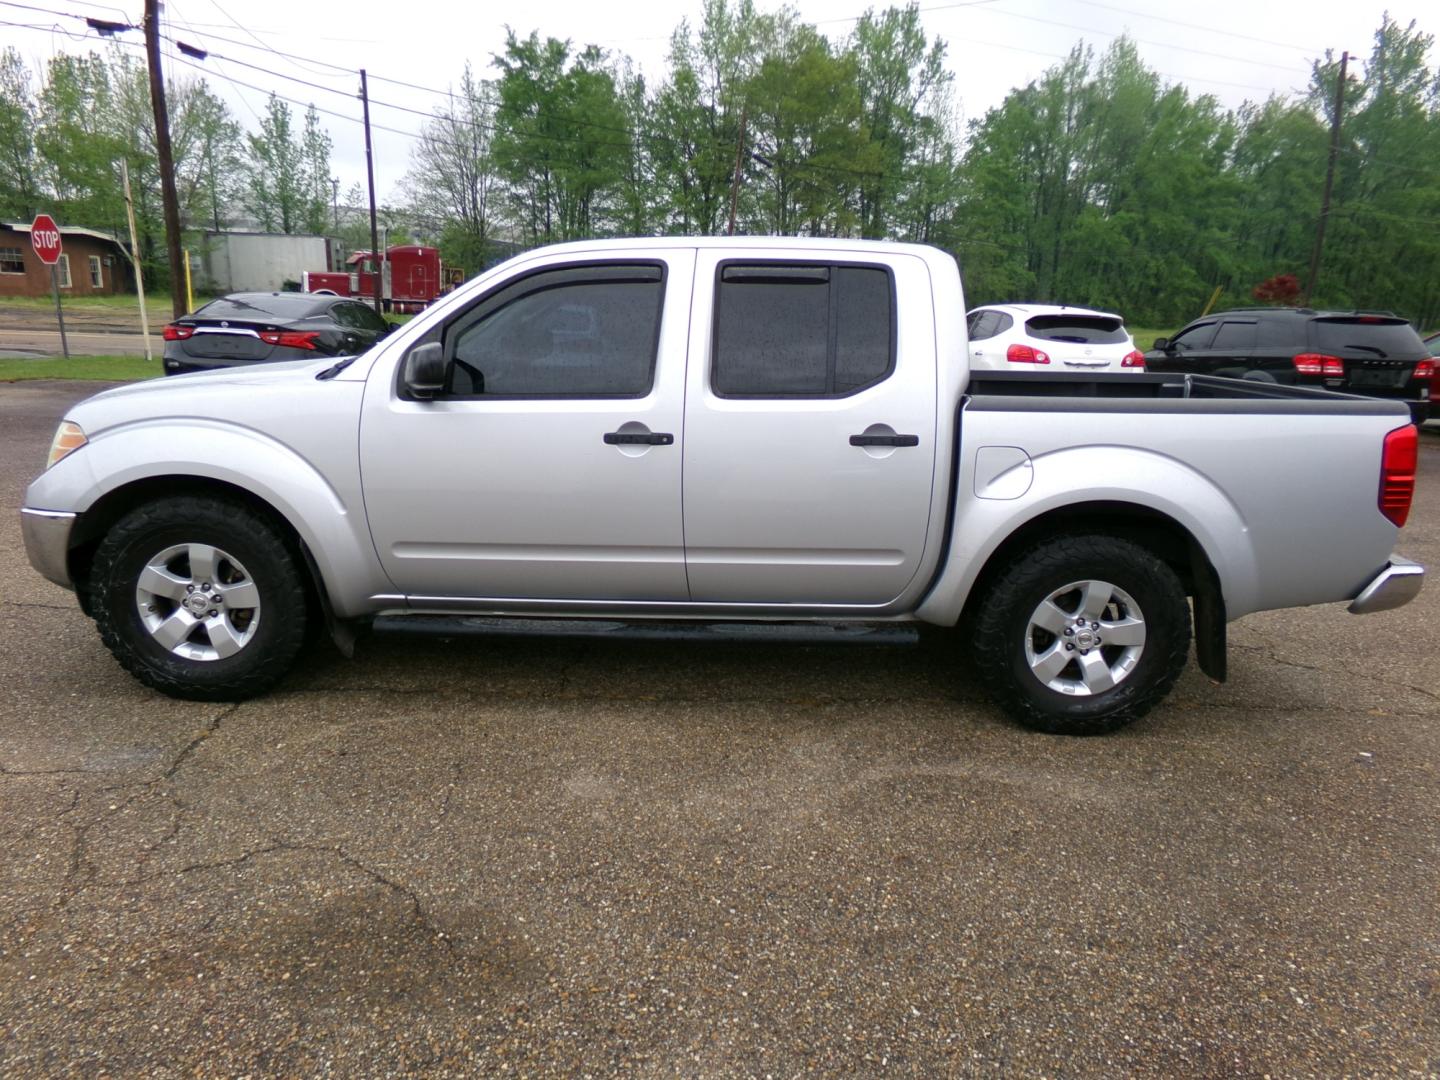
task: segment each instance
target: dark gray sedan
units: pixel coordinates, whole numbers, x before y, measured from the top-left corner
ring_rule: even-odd
[[[215,299],[163,329],[165,374],[177,374],[257,363],[358,354],[389,333],[393,327],[370,307],[351,299],[331,295],[275,292],[271,293],[237,293]]]

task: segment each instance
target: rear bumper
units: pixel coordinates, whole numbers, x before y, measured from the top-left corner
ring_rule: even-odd
[[[69,540],[77,515],[74,513],[22,508],[21,513],[22,534],[27,555],[33,567],[47,579],[68,589],[75,588],[68,569]]]
[[[1397,556],[1392,556],[1388,564],[1355,598],[1347,610],[1355,614],[1368,614],[1397,608],[1410,602],[1419,594],[1423,585],[1425,571],[1423,566]]]

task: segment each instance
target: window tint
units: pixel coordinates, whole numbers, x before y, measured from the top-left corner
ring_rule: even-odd
[[[1217,349],[1240,349],[1247,350],[1255,347],[1257,339],[1257,324],[1253,321],[1225,321],[1220,323],[1211,347]]]
[[[328,310],[328,314],[338,326],[345,328],[355,328],[359,326],[358,320],[351,310],[359,306],[348,303],[337,303],[331,305]]]
[[[232,319],[253,321],[274,318],[297,320],[325,307],[324,299],[301,293],[275,294],[237,294],[216,299],[198,309],[194,314],[209,318]]]
[[[722,266],[718,285],[712,387],[720,396],[824,396],[849,394],[884,378],[893,368],[895,334],[892,289],[888,270],[868,267],[761,264]]]
[[[1426,355],[1426,350],[1417,333],[1409,323],[1402,320],[1373,316],[1360,316],[1347,318],[1325,318],[1312,320],[1311,343],[1318,352],[1365,357],[1404,359],[1418,359]]]
[[[1256,345],[1261,348],[1269,348],[1292,349],[1304,344],[1304,328],[1301,320],[1289,318],[1265,318],[1258,321]]]
[[[1029,336],[1046,341],[1089,344],[1122,344],[1128,339],[1121,320],[1113,317],[1057,314],[1059,315],[1038,315],[1026,320],[1026,331]]]
[[[477,321],[461,327],[447,346],[452,394],[533,397],[578,396],[644,396],[652,385],[663,289],[658,267],[635,267],[634,276],[595,280],[578,279],[576,270],[558,271],[522,281]]]
[[[1212,321],[1184,329],[1171,340],[1172,345],[1180,346],[1189,349],[1202,349],[1208,346],[1215,332],[1215,325]]]
[[[974,323],[969,336],[972,341],[986,340],[1010,328],[1014,320],[1008,315],[994,311],[980,311],[973,314]]]
[[[384,318],[371,307],[364,304],[355,304],[348,305],[352,309],[351,316],[357,328],[373,331],[387,330],[389,325]]]

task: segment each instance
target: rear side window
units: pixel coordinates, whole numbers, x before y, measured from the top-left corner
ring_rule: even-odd
[[[1359,316],[1343,318],[1319,318],[1311,321],[1311,344],[1318,352],[1352,356],[1410,360],[1423,358],[1427,352],[1416,331],[1404,320]]]
[[[476,315],[445,335],[450,394],[464,397],[642,397],[652,386],[664,284],[659,266],[608,266],[591,270],[572,268],[532,275],[480,303]]]
[[[893,370],[895,350],[894,288],[885,268],[841,265],[754,264],[722,265],[717,286],[712,389],[721,397],[842,397],[882,380]]]
[[[1029,336],[1048,341],[1088,344],[1123,344],[1127,339],[1122,320],[1113,317],[1058,314],[1034,316],[1026,321],[1026,331]]]
[[[1219,326],[1211,347],[1217,349],[1253,349],[1257,341],[1257,323],[1253,321],[1223,321]]]
[[[1007,314],[995,311],[977,311],[970,316],[970,325],[969,336],[972,341],[977,341],[992,338],[1009,329],[1013,324],[1013,318]]]

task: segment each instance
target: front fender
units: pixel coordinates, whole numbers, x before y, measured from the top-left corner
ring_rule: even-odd
[[[995,552],[1022,527],[1051,512],[1091,503],[1127,504],[1163,514],[1178,523],[1201,548],[1217,572],[1228,618],[1254,610],[1260,572],[1249,529],[1239,508],[1215,483],[1187,464],[1166,455],[1133,447],[1093,445],[1040,454],[1032,460],[1033,480],[1023,494],[1006,500],[975,495],[975,453],[966,454],[958,481],[950,550],[938,577],[916,613],[924,621],[953,626],[979,576]]]
[[[268,504],[294,528],[311,552],[335,611],[341,618],[362,615],[367,597],[392,590],[376,558],[364,517],[355,448],[327,450],[326,473],[300,451],[254,429],[230,422],[198,418],[165,418],[124,424],[95,433],[85,447],[67,456],[29,486],[25,503],[27,507],[84,513],[106,496],[136,482],[161,478],[217,480],[241,489]]]

